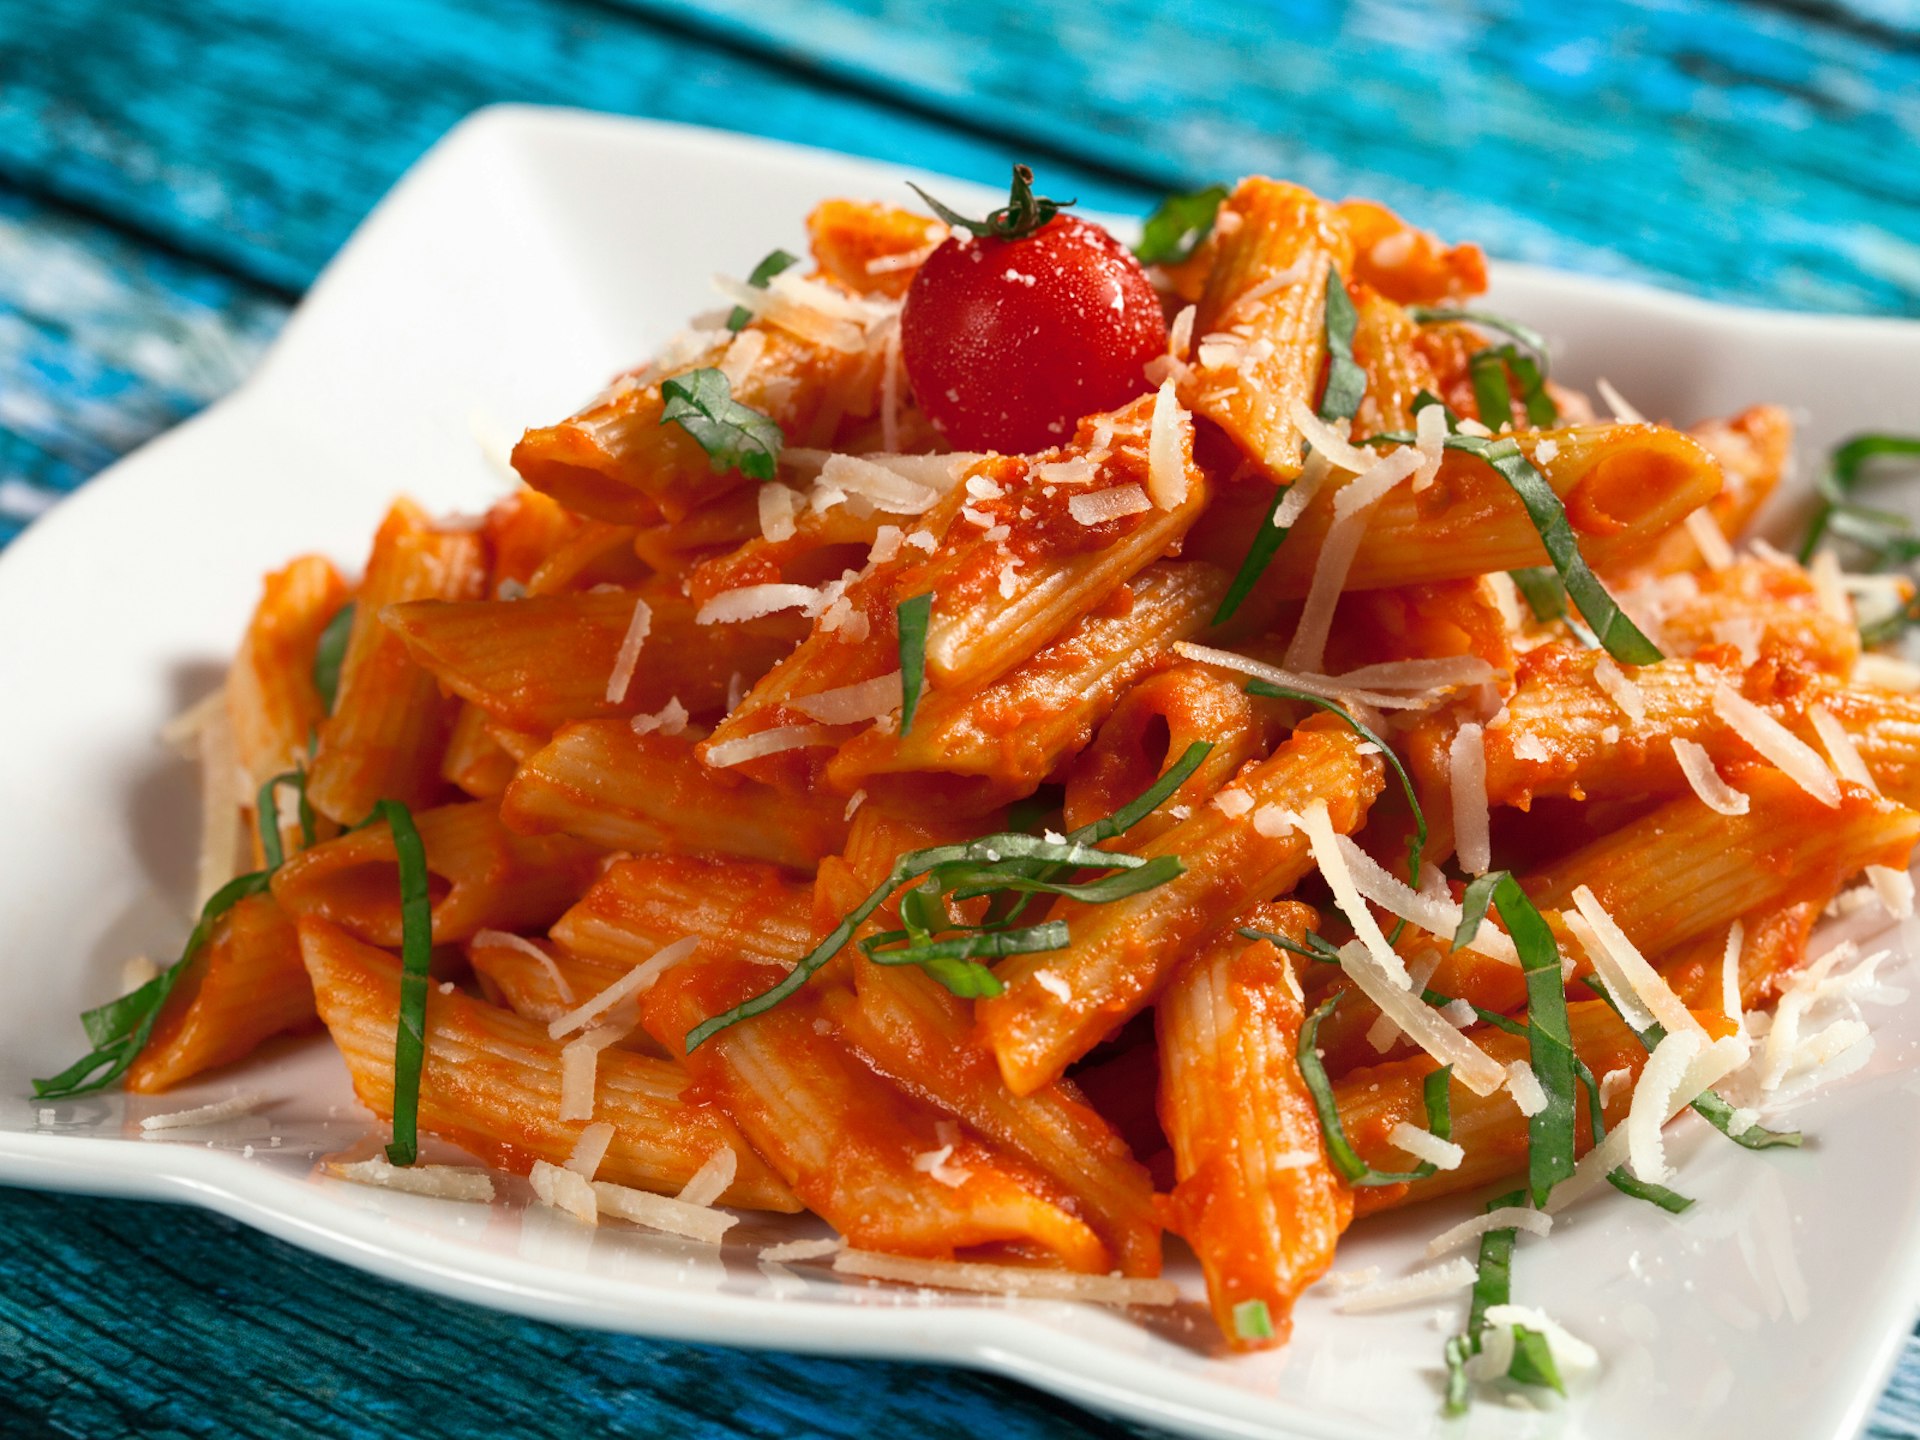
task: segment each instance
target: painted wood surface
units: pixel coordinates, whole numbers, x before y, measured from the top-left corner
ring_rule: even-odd
[[[290,7],[257,0],[0,0],[0,542],[107,463],[237,384],[313,276],[384,190],[454,121],[489,101],[562,103],[744,130],[996,181],[1011,158],[1033,159],[1057,190],[1109,208],[1140,208],[1160,189],[1261,168],[1337,193],[1375,193],[1435,227],[1515,258],[1644,277],[1706,295],[1790,307],[1920,315],[1920,8],[1910,0],[1776,0],[1526,6],[1513,0],[1206,3],[1093,0],[320,0]],[[1127,1432],[1009,1383],[926,1367],[828,1362],[595,1335],[511,1319],[371,1282],[218,1219],[184,1210],[0,1192],[0,1435],[578,1435],[1115,1435]],[[1920,1438],[1920,1344],[1911,1343],[1871,1433]]]

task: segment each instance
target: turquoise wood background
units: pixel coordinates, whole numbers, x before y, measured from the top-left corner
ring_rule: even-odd
[[[1576,8],[1502,0],[1374,0],[1346,7],[1300,0],[468,0],[0,0],[0,544],[107,463],[239,384],[323,262],[400,172],[463,114],[493,100],[564,103],[738,129],[999,181],[1012,158],[1036,161],[1054,189],[1109,208],[1142,208],[1159,191],[1261,168],[1336,193],[1375,194],[1447,234],[1481,239],[1494,254],[1643,278],[1716,298],[1798,308],[1920,316],[1920,7],[1908,0],[1592,1]],[[374,1283],[218,1219],[186,1210],[0,1191],[0,1435],[870,1436],[1081,1437],[1127,1432],[1008,1382],[923,1367],[824,1361],[601,1336],[513,1319]],[[1920,1343],[1911,1345],[1870,1433],[1920,1437]]]

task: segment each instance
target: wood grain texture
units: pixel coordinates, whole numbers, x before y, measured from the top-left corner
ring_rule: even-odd
[[[1920,315],[1920,17],[1909,0],[1595,0],[1577,11],[1491,0],[1206,5],[1194,0],[326,0],[292,7],[259,0],[0,0],[0,545],[55,496],[238,383],[314,273],[403,169],[473,107],[499,100],[561,103],[732,128],[997,181],[1012,157],[1035,160],[1051,188],[1105,208],[1142,208],[1159,189],[1265,168],[1337,193],[1375,193],[1446,233],[1483,240],[1498,255],[1655,279],[1712,296],[1798,307]],[[1116,1436],[1130,1432],[1010,1383],[930,1367],[836,1362],[613,1337],[526,1322],[372,1281],[197,1211],[0,1191],[0,1435],[868,1435]],[[1920,1342],[1911,1342],[1869,1433],[1920,1438]]]

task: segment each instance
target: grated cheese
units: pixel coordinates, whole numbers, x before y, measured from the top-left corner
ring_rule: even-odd
[[[696,613],[695,620],[700,625],[742,622],[789,609],[814,610],[820,598],[820,591],[814,587],[783,583],[770,583],[739,587],[716,595],[705,602]]]
[[[1729,569],[1736,559],[1732,546],[1707,507],[1703,506],[1689,513],[1684,522],[1686,530],[1710,570],[1721,571]]]
[[[1333,828],[1325,798],[1316,797],[1298,816],[1300,826],[1305,832],[1314,862],[1334,894],[1336,904],[1352,926],[1357,937],[1385,973],[1403,990],[1412,984],[1403,959],[1392,949],[1358,890],[1353,873]]]
[[[591,1180],[605,1157],[615,1133],[614,1126],[608,1122],[597,1122],[583,1127],[565,1164],[566,1169],[586,1180]]]
[[[916,1154],[912,1160],[912,1167],[916,1172],[925,1174],[938,1183],[953,1189],[963,1185],[972,1173],[963,1167],[948,1164],[956,1146],[947,1142],[936,1149]]]
[[[1914,914],[1915,885],[1909,871],[1881,865],[1867,865],[1865,869],[1866,878],[1889,916],[1896,919],[1906,919]]]
[[[1086,1274],[971,1262],[919,1259],[848,1248],[837,1255],[833,1267],[836,1272],[869,1278],[974,1292],[1038,1299],[1070,1300],[1113,1305],[1167,1306],[1178,1302],[1178,1287],[1169,1280]]]
[[[539,947],[523,937],[502,930],[484,929],[474,933],[471,945],[477,947],[512,949],[539,962],[552,983],[561,1004],[571,1007],[578,1002],[570,983],[551,956]]]
[[[1599,1356],[1592,1346],[1572,1335],[1545,1313],[1534,1307],[1511,1304],[1490,1305],[1485,1312],[1486,1321],[1512,1343],[1513,1327],[1520,1326],[1544,1335],[1555,1360],[1556,1368],[1568,1374],[1591,1371],[1599,1367]],[[1511,1364],[1510,1357],[1497,1373],[1504,1375]]]
[[[834,743],[832,730],[820,725],[792,725],[768,728],[737,739],[710,744],[705,754],[705,764],[711,768],[727,768],[757,758],[794,749]]]
[[[144,1117],[139,1125],[143,1132],[155,1132],[212,1125],[251,1114],[267,1102],[264,1097],[256,1094],[238,1096],[185,1110]]]
[[[1191,347],[1197,307],[1189,303],[1177,313],[1169,329],[1168,355],[1178,361],[1185,361]]]
[[[1176,396],[1174,381],[1169,378],[1159,386],[1152,411],[1148,443],[1148,469],[1147,492],[1155,507],[1164,511],[1173,510],[1186,501],[1189,481],[1182,453],[1182,436],[1191,424],[1189,415]]]
[[[1477,1276],[1477,1267],[1463,1256],[1398,1279],[1374,1284],[1348,1293],[1336,1301],[1336,1309],[1343,1313],[1365,1313],[1397,1308],[1411,1304],[1420,1303],[1473,1286]]]
[[[835,1254],[846,1248],[846,1240],[836,1237],[831,1239],[800,1240],[790,1241],[763,1248],[759,1253],[759,1259],[764,1263],[782,1264],[819,1259]]]
[[[1545,1110],[1548,1104],[1548,1098],[1538,1078],[1525,1060],[1515,1060],[1506,1067],[1507,1088],[1516,1106],[1524,1116],[1530,1117]]]
[[[738,1223],[738,1217],[710,1207],[687,1204],[679,1200],[604,1181],[594,1181],[591,1188],[599,1212],[653,1229],[710,1244],[719,1244],[728,1230]]]
[[[1471,875],[1485,874],[1491,865],[1490,808],[1486,786],[1486,761],[1483,730],[1480,725],[1469,722],[1461,725],[1450,742],[1449,758],[1451,801],[1456,853],[1463,868]]]
[[[1822,549],[1814,557],[1807,571],[1821,608],[1832,618],[1850,628],[1856,625],[1855,612],[1844,583],[1844,579],[1837,555],[1830,549]]]
[[[1507,1078],[1504,1068],[1407,988],[1404,968],[1397,978],[1377,961],[1360,941],[1350,941],[1340,951],[1342,968],[1360,990],[1418,1046],[1441,1063],[1454,1065],[1456,1077],[1478,1096],[1486,1097],[1499,1090]]]
[[[1315,451],[1308,455],[1298,478],[1288,487],[1274,511],[1271,522],[1275,528],[1290,529],[1299,519],[1311,502],[1319,493],[1332,473],[1331,463],[1320,452]]]
[[[586,1225],[596,1226],[598,1222],[598,1207],[591,1180],[573,1170],[553,1165],[545,1160],[535,1160],[528,1177],[535,1196],[540,1203],[559,1209]]]
[[[796,516],[803,502],[801,496],[788,486],[776,483],[761,485],[757,493],[757,513],[762,536],[767,542],[778,543],[792,539],[796,533]]]
[[[1387,1136],[1388,1143],[1414,1158],[1417,1162],[1433,1164],[1439,1171],[1455,1170],[1463,1162],[1465,1151],[1458,1144],[1435,1135],[1429,1131],[1403,1122],[1397,1122]]]
[[[685,936],[657,951],[646,960],[637,964],[625,975],[577,1007],[551,1021],[548,1027],[549,1038],[558,1039],[585,1026],[628,997],[643,994],[668,970],[691,956],[699,943],[697,936]]]
[[[633,716],[629,723],[633,733],[640,735],[657,732],[665,736],[678,736],[686,731],[691,716],[684,706],[675,695],[658,711],[651,714]]]
[[[1602,1077],[1600,1083],[1600,1095],[1603,1111],[1612,1109],[1615,1099],[1623,1092],[1630,1092],[1635,1076],[1633,1071],[1624,1067],[1609,1071]]]
[[[1220,790],[1211,798],[1210,803],[1228,818],[1237,818],[1247,813],[1254,808],[1254,799],[1243,790],[1229,787]]]
[[[1743,920],[1735,919],[1729,929],[1723,952],[1722,967],[1722,1011],[1737,1027],[1744,1027],[1744,1011],[1740,981],[1740,967],[1744,946],[1745,933]]]
[[[735,1180],[738,1170],[738,1154],[731,1146],[723,1143],[707,1159],[688,1180],[676,1198],[680,1203],[701,1207],[710,1207],[722,1197]]]
[[[1837,778],[1817,752],[1796,737],[1775,718],[1722,682],[1716,686],[1712,702],[1715,713],[1741,739],[1823,805],[1837,809],[1842,799]]]
[[[1671,748],[1686,780],[1696,796],[1711,810],[1725,816],[1738,816],[1750,812],[1750,796],[1729,785],[1719,774],[1706,750],[1695,742],[1675,736],[1670,742]]]
[[[867,798],[867,792],[862,788],[855,790],[849,799],[843,814],[843,820],[850,821]]]
[[[1437,477],[1444,455],[1445,441],[1448,435],[1445,412],[1442,406],[1424,406],[1415,417],[1416,448],[1419,453],[1419,462],[1411,487],[1415,493],[1423,492],[1433,484]]]
[[[1688,1032],[1704,1036],[1701,1026],[1661,975],[1649,964],[1586,884],[1572,892],[1577,914],[1566,914],[1566,923],[1635,1029],[1644,1029],[1655,1019],[1670,1033]]]
[[[1645,698],[1638,686],[1629,678],[1611,658],[1603,655],[1597,660],[1593,674],[1597,686],[1634,726],[1644,725],[1647,717]]]
[[[591,1119],[594,1111],[597,1085],[597,1066],[600,1053],[632,1032],[633,1024],[616,1022],[596,1026],[565,1045],[561,1052],[561,1091],[558,1118],[564,1121]]]
[[[867,458],[833,453],[825,460],[821,474],[821,482],[870,501],[881,510],[892,514],[915,515],[929,511],[940,499],[941,489],[903,475],[896,469]]]
[[[879,677],[823,692],[791,699],[788,703],[813,719],[828,724],[846,724],[868,721],[900,709],[903,703],[902,674],[896,670]]]
[[[1043,969],[1034,972],[1033,979],[1039,986],[1062,1004],[1071,1003],[1073,996],[1072,989],[1066,980],[1051,970]]]
[[[1541,1237],[1550,1233],[1553,1223],[1551,1217],[1540,1211],[1523,1207],[1507,1206],[1472,1217],[1444,1231],[1429,1242],[1426,1248],[1426,1258],[1436,1259],[1494,1230],[1513,1228]]]
[[[334,1177],[354,1183],[438,1198],[477,1203],[490,1203],[494,1197],[494,1182],[485,1171],[475,1168],[431,1164],[396,1167],[380,1156],[357,1162],[328,1162],[324,1168]]]
[[[1357,688],[1349,683],[1349,677],[1294,671],[1230,651],[1217,649],[1185,641],[1176,641],[1173,647],[1174,652],[1189,660],[1252,676],[1274,684],[1300,690],[1324,698],[1385,710],[1418,708],[1439,695],[1432,693],[1412,698],[1402,695]]]
[[[1314,451],[1324,456],[1332,466],[1356,475],[1373,467],[1379,457],[1375,452],[1362,450],[1352,444],[1346,435],[1318,415],[1298,397],[1290,403],[1288,417]]]
[[[1863,786],[1875,795],[1881,792],[1852,738],[1838,719],[1822,705],[1814,704],[1807,709],[1809,720],[1826,753],[1832,769],[1840,779]]]
[[[1625,424],[1647,424],[1646,417],[1626,400],[1608,379],[1601,377],[1596,381],[1596,390],[1616,421]]]
[[[1279,806],[1270,803],[1259,806],[1253,813],[1252,824],[1255,832],[1265,838],[1277,839],[1289,835],[1299,828],[1297,815],[1284,810]]]
[[[1144,512],[1154,508],[1153,502],[1138,485],[1125,485],[1069,497],[1068,508],[1071,518],[1083,526],[1095,526],[1109,521]]]
[[[1676,1031],[1665,1036],[1650,1054],[1635,1085],[1626,1123],[1629,1168],[1635,1177],[1647,1183],[1664,1183],[1673,1173],[1666,1161],[1661,1131],[1666,1119],[1694,1097],[1682,1097],[1680,1105],[1675,1105],[1676,1093],[1689,1068],[1704,1047],[1701,1033]]]

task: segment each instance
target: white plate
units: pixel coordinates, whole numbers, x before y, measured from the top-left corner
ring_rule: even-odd
[[[716,1252],[612,1226],[590,1235],[549,1213],[428,1201],[313,1179],[313,1160],[371,1132],[325,1040],[278,1044],[240,1069],[160,1100],[107,1096],[41,1107],[20,1097],[80,1050],[76,1013],[110,994],[127,954],[166,954],[184,936],[195,809],[191,774],[152,739],[162,721],[208,686],[234,645],[264,569],[315,548],[356,566],[388,497],[406,490],[432,506],[478,511],[505,486],[474,440],[475,421],[497,434],[559,415],[712,301],[709,272],[742,273],[776,243],[799,249],[805,211],[828,194],[906,197],[899,170],[749,139],[562,112],[495,109],[459,127],[377,210],[305,301],[260,372],[240,393],[121,463],[29,531],[0,559],[0,877],[0,1179],[39,1187],[194,1201],[319,1252],[442,1293],[563,1322],[704,1341],[977,1364],[1112,1413],[1201,1436],[1840,1435],[1861,1424],[1920,1297],[1920,1082],[1904,1070],[1920,1037],[1920,1016],[1890,1014],[1873,1064],[1800,1115],[1817,1140],[1805,1153],[1755,1156],[1683,1123],[1684,1187],[1702,1202],[1681,1220],[1611,1195],[1574,1212],[1547,1242],[1522,1244],[1515,1298],[1545,1307],[1602,1351],[1603,1378],[1554,1416],[1483,1405],[1464,1426],[1443,1427],[1436,1400],[1442,1338],[1431,1307],[1383,1317],[1341,1317],[1317,1294],[1303,1301],[1289,1349],[1243,1360],[1220,1357],[1196,1306],[1155,1322],[1060,1304],[999,1302],[838,1283],[823,1272],[764,1274],[744,1244]],[[1806,456],[1852,430],[1915,423],[1920,326],[1733,311],[1619,283],[1500,267],[1492,303],[1559,336],[1567,379],[1607,374],[1644,410],[1686,420],[1776,398],[1806,411]],[[1462,1206],[1367,1224],[1341,1244],[1340,1265],[1397,1273]],[[143,1141],[137,1118],[229,1095],[239,1088],[271,1097],[265,1117]]]

